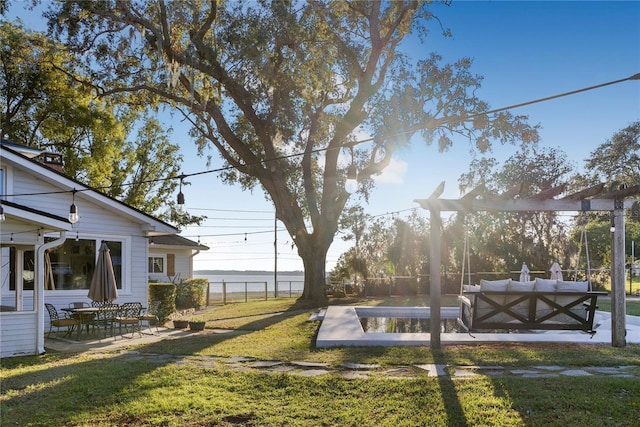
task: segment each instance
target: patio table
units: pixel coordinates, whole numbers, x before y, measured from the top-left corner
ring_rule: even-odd
[[[94,323],[97,316],[99,319],[101,313],[108,312],[116,312],[116,313],[120,310],[120,306],[108,306],[106,307],[95,307],[63,308],[60,310],[73,314],[75,318],[79,320],[80,324],[78,328],[77,339],[80,339],[81,332],[84,326],[86,326],[87,335],[89,335],[89,330],[90,326]]]

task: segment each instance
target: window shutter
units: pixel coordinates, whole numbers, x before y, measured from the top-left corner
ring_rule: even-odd
[[[168,253],[167,256],[167,275],[169,276],[173,276],[176,274],[175,269],[175,254],[172,254]]]

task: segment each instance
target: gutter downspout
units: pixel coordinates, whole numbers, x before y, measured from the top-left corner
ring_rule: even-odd
[[[196,252],[191,254],[190,257],[191,258],[190,267],[189,278],[193,278],[193,261],[194,257],[198,255],[198,254],[202,251],[198,250]]]
[[[36,348],[37,354],[41,354],[45,353],[44,344],[44,260],[44,256],[45,250],[61,245],[66,241],[67,231],[61,231],[59,238],[50,242],[43,244],[36,249],[36,258],[35,281],[34,292],[36,293],[35,298],[35,304],[37,317],[36,324]]]

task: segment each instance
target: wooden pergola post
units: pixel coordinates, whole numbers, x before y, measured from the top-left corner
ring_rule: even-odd
[[[612,226],[613,228],[611,250],[612,254],[611,285],[612,334],[612,347],[624,347],[626,344],[626,314],[625,291],[625,224],[623,202],[619,200],[615,200],[614,205]]]
[[[430,348],[438,350],[441,348],[440,330],[441,314],[440,316],[441,300],[441,231],[442,223],[440,211],[433,209],[430,212],[430,234],[431,238],[430,249]]]

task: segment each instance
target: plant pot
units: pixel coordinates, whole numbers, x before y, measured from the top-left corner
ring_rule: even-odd
[[[204,330],[206,322],[198,321],[191,321],[190,323],[189,321],[189,326],[190,330],[195,331],[200,331]]]
[[[188,326],[189,328],[189,321],[185,320],[173,320],[173,325],[175,329],[186,329]]]

